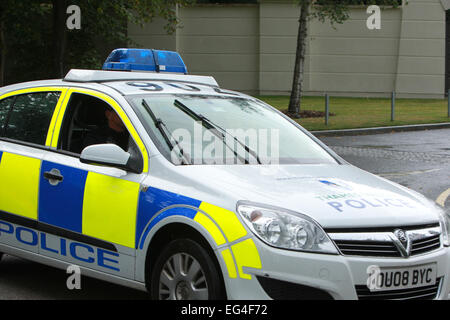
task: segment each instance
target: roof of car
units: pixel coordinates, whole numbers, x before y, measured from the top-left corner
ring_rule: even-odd
[[[44,80],[20,83],[0,88],[0,95],[9,92],[26,88],[39,87],[56,87],[65,86],[82,87],[94,89],[107,88],[112,89],[122,95],[139,95],[153,93],[186,94],[222,95],[232,97],[243,97],[252,98],[244,94],[229,90],[221,89],[216,81],[213,77],[205,76],[188,75],[167,73],[133,72],[90,70],[73,69],[68,73],[64,79]]]
[[[76,69],[71,69],[63,80],[63,81],[74,82],[98,82],[102,83],[112,81],[172,81],[185,82],[189,83],[207,85],[215,87],[220,87],[213,77],[208,76],[186,75],[182,74],[147,72],[135,72],[113,71],[92,70]]]

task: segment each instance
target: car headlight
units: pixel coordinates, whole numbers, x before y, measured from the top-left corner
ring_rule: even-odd
[[[440,225],[441,227],[442,233],[442,237],[444,246],[450,246],[450,239],[449,235],[450,227],[450,211],[448,208],[445,212],[442,208],[438,208],[439,212]]]
[[[336,247],[318,223],[309,217],[292,211],[240,202],[237,207],[237,210],[247,225],[257,237],[269,245],[279,248],[300,251],[334,254],[338,254]]]

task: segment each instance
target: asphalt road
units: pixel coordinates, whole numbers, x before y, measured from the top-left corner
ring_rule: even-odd
[[[111,284],[98,280],[86,277],[81,277],[81,290],[68,290],[66,284],[69,275],[65,271],[49,267],[43,265],[20,259],[6,255],[2,260],[0,264],[0,300],[140,300],[149,298],[146,293]]]
[[[381,176],[421,193],[435,201],[439,199],[448,209],[450,205],[450,197],[446,197],[450,187],[450,129],[434,130],[383,134],[320,138],[321,140],[350,163],[362,169]]]
[[[344,158],[351,163],[363,169],[387,178],[419,192],[434,200],[439,198],[448,208],[450,204],[450,196],[448,199],[446,191],[450,192],[450,129],[439,130],[359,136],[355,136],[324,138],[322,140]],[[66,286],[67,274],[63,271],[19,259],[6,255],[0,265],[0,300],[49,299],[105,299],[112,300],[116,299],[133,300],[147,299],[147,295],[141,292],[110,284],[93,279],[82,277],[81,290],[68,290]]]

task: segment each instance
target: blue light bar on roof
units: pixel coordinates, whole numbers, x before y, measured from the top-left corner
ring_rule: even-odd
[[[169,73],[178,73],[187,74],[187,68],[178,52],[148,49],[116,49],[108,57],[103,66],[103,70],[124,71],[164,72]]]

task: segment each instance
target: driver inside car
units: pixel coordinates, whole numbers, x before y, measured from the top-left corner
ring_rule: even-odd
[[[129,134],[124,124],[118,115],[115,111],[111,109],[105,110],[106,124],[98,127],[98,128],[88,133],[84,139],[83,144],[83,149],[87,147],[92,145],[103,144],[114,144],[119,146],[125,151],[127,151],[129,146]]]

